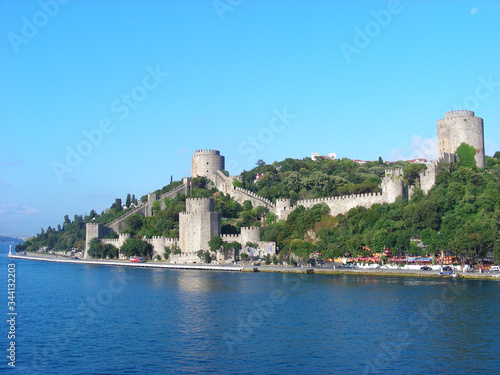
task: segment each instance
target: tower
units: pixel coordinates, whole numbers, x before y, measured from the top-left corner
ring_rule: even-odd
[[[192,177],[196,177],[201,176],[210,178],[216,171],[225,169],[225,157],[220,155],[220,151],[216,150],[197,150],[192,158]]]
[[[186,200],[186,212],[179,213],[179,247],[183,253],[195,253],[200,250],[209,250],[208,242],[213,236],[220,235],[221,229],[221,214],[214,212],[214,201],[210,198],[190,198]]]
[[[86,240],[84,254],[84,258],[87,258],[87,253],[89,249],[90,241],[94,238],[102,238],[104,230],[103,225],[98,223],[87,223],[86,226]]]
[[[381,186],[383,195],[386,197],[386,203],[394,203],[399,196],[403,194],[403,169],[394,169],[385,171],[385,176],[382,181]]]
[[[476,150],[475,158],[476,164],[479,168],[484,168],[485,157],[484,142],[484,132],[483,119],[479,117],[475,117],[473,111],[461,110],[456,110],[445,113],[445,118],[441,119],[437,121],[438,148],[439,158],[441,159],[445,153],[454,154],[459,146],[463,143],[465,143],[475,148]]]

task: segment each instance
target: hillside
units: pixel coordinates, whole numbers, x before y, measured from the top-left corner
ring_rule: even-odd
[[[300,206],[284,221],[276,222],[276,218],[263,207],[252,207],[249,201],[241,204],[209,186],[204,178],[193,178],[189,195],[193,197],[212,197],[215,202],[215,210],[222,213],[222,234],[238,233],[240,226],[261,226],[261,220],[265,219],[265,226],[262,231],[262,239],[266,241],[277,241],[282,257],[292,253],[303,256],[314,251],[322,252],[328,258],[346,253],[359,254],[369,249],[376,251],[389,247],[401,252],[423,252],[410,239],[421,238],[429,251],[450,250],[463,257],[470,255],[477,257],[486,255],[487,251],[492,250],[497,254],[500,213],[499,181],[500,157],[498,152],[494,158],[487,158],[486,163],[489,173],[474,167],[441,165],[442,172],[428,196],[417,189],[409,203],[401,197],[395,204],[374,205],[370,209],[356,208],[344,215],[333,217],[328,216],[328,207],[318,205],[308,210]],[[268,165],[260,161],[254,169],[242,173],[242,187],[274,201],[279,198],[304,199],[355,193],[376,192],[387,167],[381,161],[360,165],[348,159],[332,160],[306,158],[301,160],[288,159]],[[125,213],[138,202],[129,193],[124,206],[119,199],[99,215],[93,210],[86,216],[75,215],[73,222],[66,215],[63,224],[53,228],[49,227],[17,248],[31,251],[42,247],[56,250],[83,249],[85,237],[85,224],[89,222],[108,223]],[[185,210],[185,195],[179,195],[173,199],[165,201],[165,209],[161,210],[157,201],[153,206],[154,216],[146,217],[136,214],[127,218],[128,227],[125,231],[136,237],[153,236],[178,237],[179,223],[179,213]],[[424,165],[410,165],[405,162],[391,163],[391,168],[397,167],[404,168],[405,182],[413,184]],[[157,196],[180,185],[180,181],[176,181],[156,191]]]

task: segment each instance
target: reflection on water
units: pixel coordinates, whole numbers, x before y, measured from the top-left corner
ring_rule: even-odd
[[[500,334],[497,319],[500,312],[500,283],[491,281],[380,277],[361,275],[290,275],[259,273],[212,272],[188,270],[162,270],[58,264],[17,260],[19,321],[18,332],[18,373],[85,374],[91,373],[122,374],[167,373],[265,374],[308,373],[363,373],[381,353],[385,355],[380,373],[394,374],[445,373],[497,373],[499,368]],[[234,352],[229,351],[224,333],[237,337],[241,322],[278,289],[287,298],[237,343]],[[113,294],[109,303],[93,308],[94,319],[80,318],[75,307],[107,291],[109,282],[120,275],[128,280],[122,291]],[[29,366],[33,357],[46,367],[35,370]],[[53,348],[41,357],[35,350],[48,347]],[[7,258],[0,258],[0,267],[6,269]],[[78,323],[79,330],[70,330],[74,322]],[[401,334],[407,334],[405,341],[401,341]]]

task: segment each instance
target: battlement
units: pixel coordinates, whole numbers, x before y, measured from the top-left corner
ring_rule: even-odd
[[[445,118],[460,117],[474,117],[474,112],[469,110],[453,110],[455,111],[450,111],[445,113]]]
[[[284,198],[286,199],[276,199],[276,203],[281,203],[288,204],[290,201],[291,203],[291,199]]]
[[[316,204],[347,200],[356,199],[367,197],[379,197],[383,195],[383,193],[364,193],[360,194],[346,195],[332,197],[316,198],[314,199],[298,200],[296,206],[291,207],[294,209],[298,206],[302,205],[306,205],[308,206]]]
[[[199,154],[208,155],[206,154],[215,155],[220,155],[220,151],[219,150],[207,149],[205,150],[196,150],[195,152],[195,156]]]
[[[240,236],[240,234],[221,234],[220,236],[223,241],[227,242],[227,240],[239,240]]]
[[[186,202],[197,202],[195,201],[201,202],[205,201],[209,201],[213,198],[186,198]]]
[[[385,170],[385,175],[386,177],[390,177],[403,176],[404,173],[402,168],[397,168],[395,169],[389,169]]]
[[[212,198],[189,198],[187,199],[186,200],[186,212],[213,212],[214,210],[214,202]]]
[[[270,206],[274,206],[272,202],[269,200],[260,196],[255,193],[245,189],[238,187],[236,187],[233,189],[242,193],[260,201]]]
[[[259,231],[260,233],[260,227],[257,227],[253,226],[251,227],[241,227],[241,231]]]

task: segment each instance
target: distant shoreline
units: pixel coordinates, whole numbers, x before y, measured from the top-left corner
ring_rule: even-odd
[[[439,272],[433,271],[409,270],[356,269],[316,267],[295,267],[268,265],[263,266],[243,265],[188,264],[175,264],[149,261],[142,263],[135,263],[119,260],[72,259],[60,256],[47,254],[37,254],[29,253],[26,255],[8,255],[8,258],[41,261],[64,263],[96,265],[129,267],[148,268],[180,269],[204,270],[238,272],[262,272],[285,273],[317,274],[320,275],[342,275],[346,274],[355,275],[359,275],[411,277],[428,277],[441,278]],[[500,281],[500,274],[478,273],[465,273],[459,272],[460,278],[473,279],[481,279],[496,280]]]

